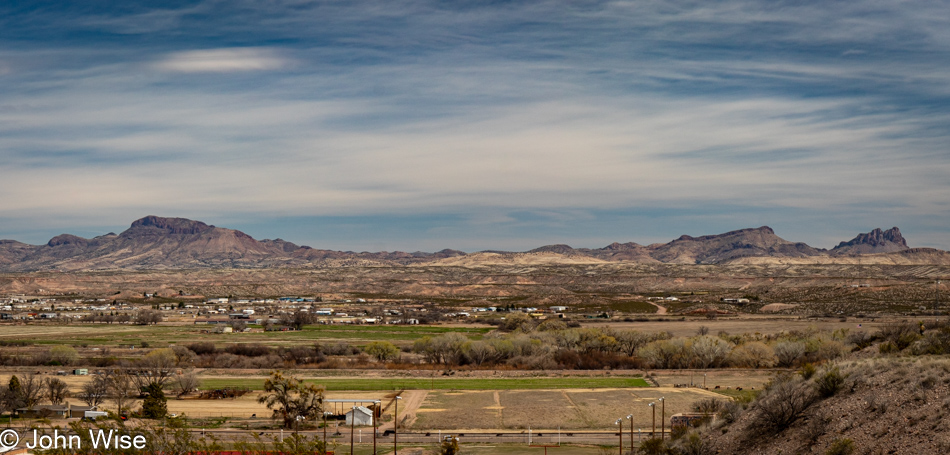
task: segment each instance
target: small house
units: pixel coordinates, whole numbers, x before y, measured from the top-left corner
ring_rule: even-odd
[[[362,406],[359,406],[346,413],[346,425],[364,426],[362,425],[371,426],[373,423],[373,411],[366,407]]]

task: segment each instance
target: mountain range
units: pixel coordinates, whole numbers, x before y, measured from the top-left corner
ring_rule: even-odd
[[[12,272],[53,270],[68,271],[128,269],[294,267],[329,265],[400,265],[419,264],[476,266],[480,264],[507,263],[555,263],[626,262],[684,264],[719,264],[759,262],[772,260],[821,263],[836,262],[919,264],[950,264],[950,253],[928,248],[910,248],[897,227],[863,233],[828,250],[782,239],[766,226],[697,237],[684,235],[668,243],[645,245],[634,243],[614,243],[598,249],[576,249],[566,245],[549,245],[525,252],[487,252],[469,253],[448,249],[433,253],[417,252],[348,252],[317,249],[281,240],[256,240],[241,231],[218,227],[190,219],[147,216],[132,223],[130,228],[119,234],[111,233],[89,239],[67,234],[56,236],[43,245],[31,245],[11,240],[0,240],[0,271]]]

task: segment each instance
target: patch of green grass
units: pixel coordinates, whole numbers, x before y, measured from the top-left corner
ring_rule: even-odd
[[[508,390],[553,389],[626,388],[651,387],[643,378],[635,377],[588,378],[584,377],[541,378],[500,378],[496,379],[466,378],[455,379],[439,378],[428,379],[420,378],[368,379],[342,379],[334,378],[306,379],[307,382],[325,386],[328,391],[369,391],[406,390]],[[264,379],[202,379],[202,389],[215,389],[227,387],[243,387],[256,390],[262,389]]]

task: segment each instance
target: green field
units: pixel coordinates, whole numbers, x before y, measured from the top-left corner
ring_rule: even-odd
[[[285,346],[289,344],[344,342],[357,345],[375,341],[389,341],[399,345],[406,345],[424,336],[436,336],[449,332],[460,332],[472,339],[480,339],[494,328],[488,327],[397,326],[393,325],[318,325],[306,326],[301,331],[235,333],[227,334],[205,333],[214,330],[214,326],[204,325],[160,326],[108,325],[102,324],[74,324],[67,326],[33,326],[5,327],[0,340],[13,342],[18,341],[39,345],[64,345],[109,347],[134,345],[138,346],[145,342],[150,347],[163,347],[172,344],[185,344],[204,341],[209,341],[221,346],[236,343],[257,343],[272,346]]]
[[[575,377],[553,378],[537,377],[539,378],[503,378],[493,379],[471,378],[448,379],[444,378],[422,379],[418,378],[368,379],[344,379],[336,378],[306,379],[306,382],[322,385],[329,391],[378,391],[401,390],[516,390],[539,389],[580,389],[603,388],[642,388],[651,386],[641,377],[627,377],[597,378]],[[215,389],[227,387],[241,387],[256,390],[262,389],[264,379],[222,379],[202,379],[202,389]]]

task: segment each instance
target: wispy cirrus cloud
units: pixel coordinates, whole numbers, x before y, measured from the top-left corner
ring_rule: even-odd
[[[292,65],[293,61],[283,55],[277,50],[265,48],[222,48],[214,49],[196,50],[172,53],[165,56],[154,63],[154,67],[162,71],[188,73],[219,73],[253,71],[263,71],[284,69]]]

